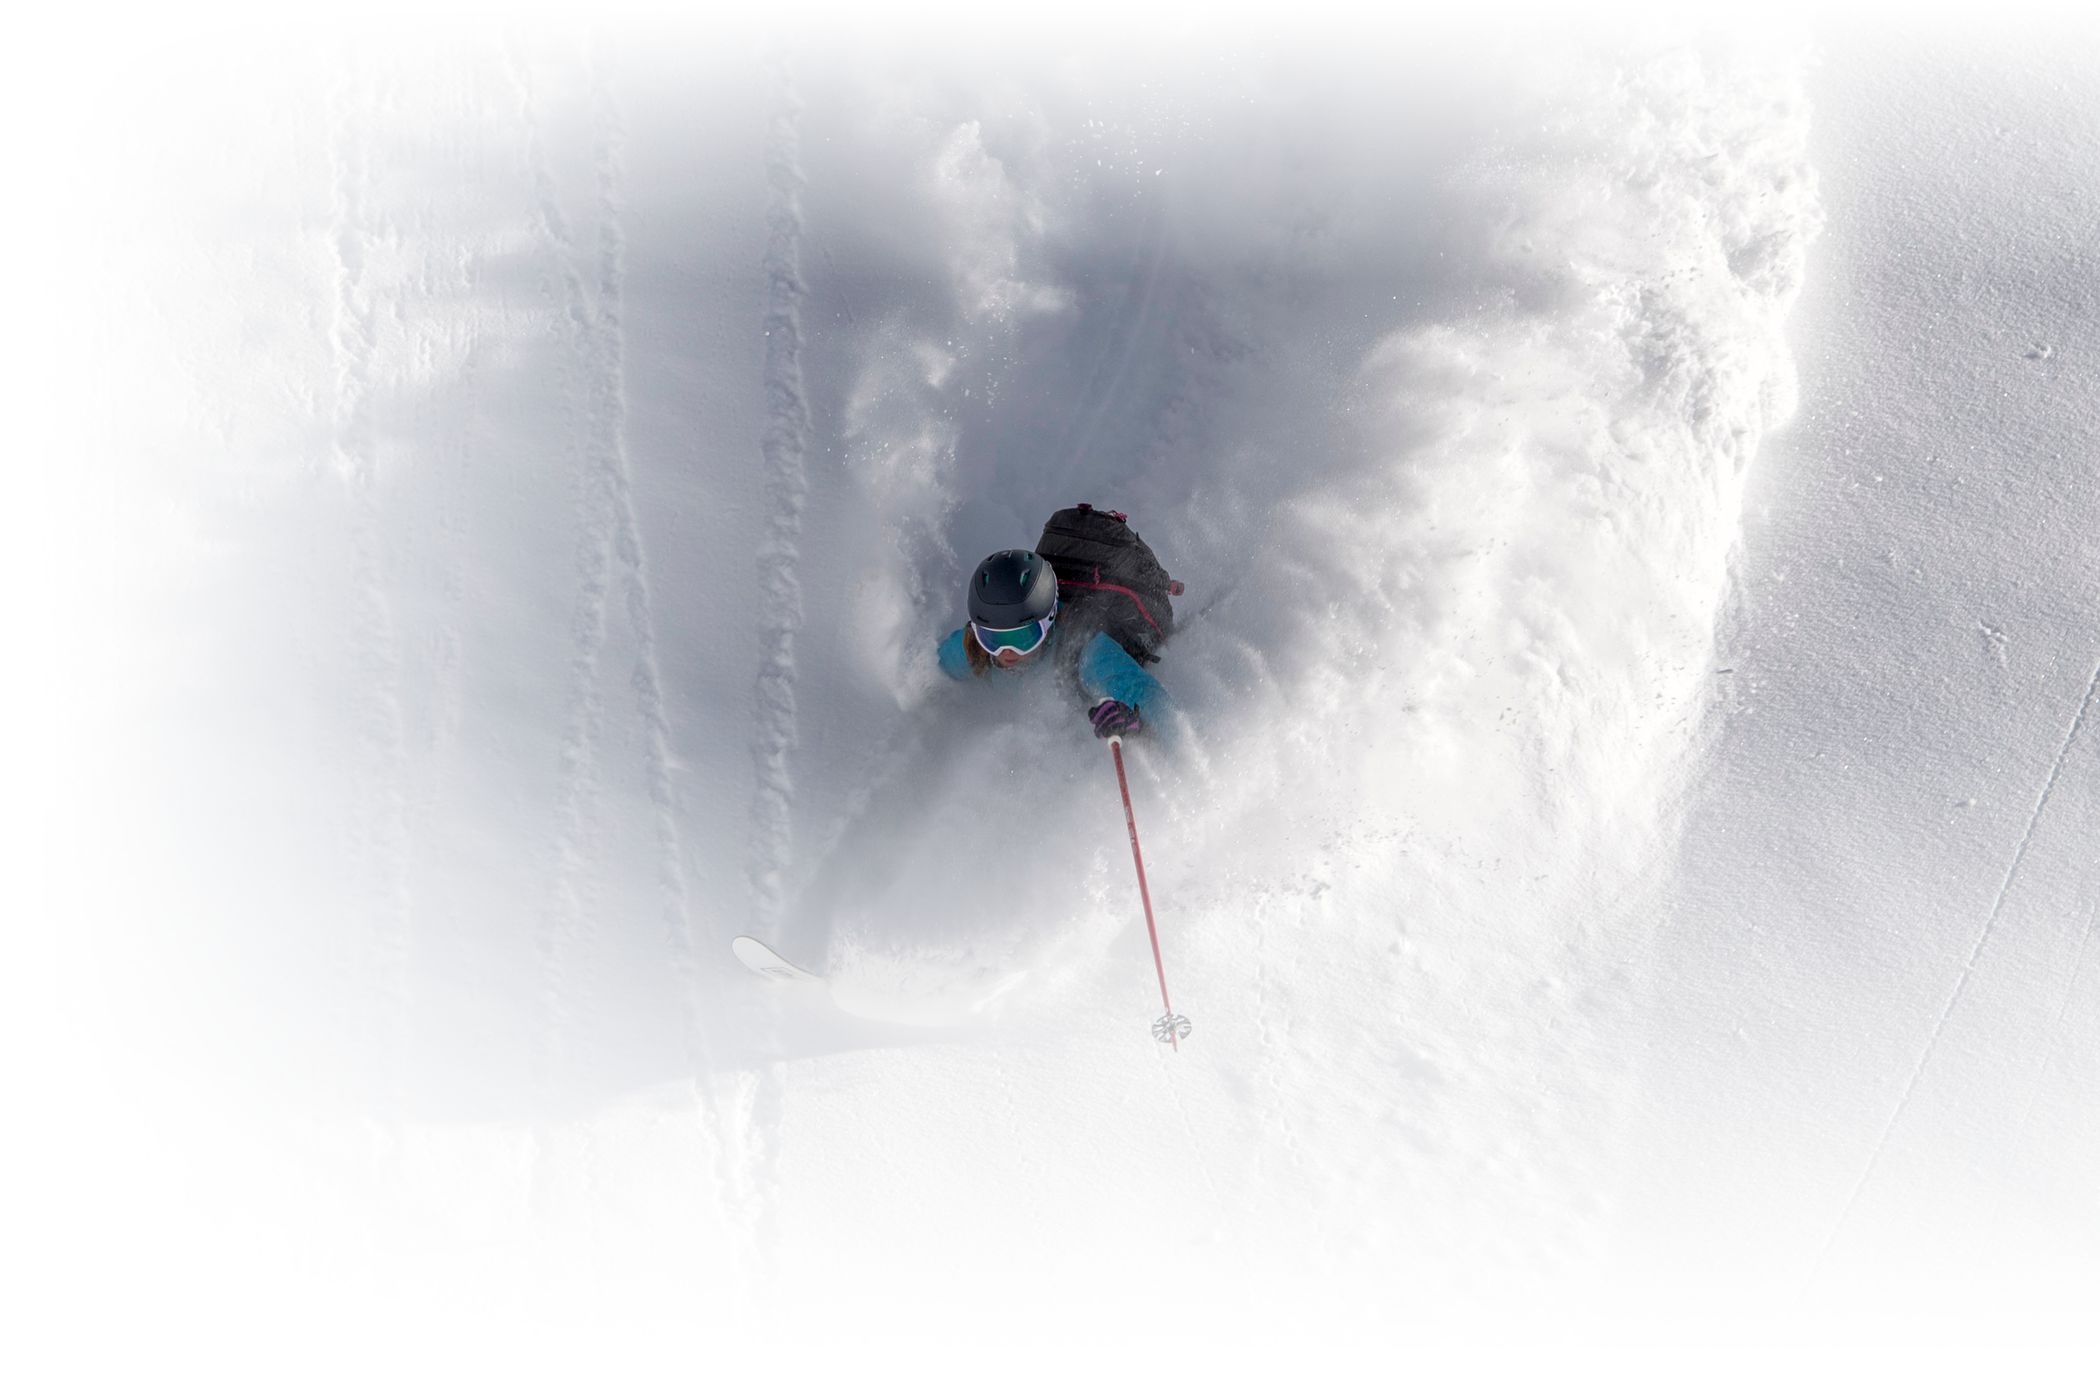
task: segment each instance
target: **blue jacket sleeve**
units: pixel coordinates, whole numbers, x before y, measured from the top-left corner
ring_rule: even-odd
[[[1165,688],[1106,633],[1096,633],[1086,644],[1079,661],[1078,676],[1089,706],[1104,698],[1114,698],[1126,706],[1142,710],[1148,719],[1162,718],[1169,705]]]
[[[965,650],[963,628],[957,628],[941,641],[938,650],[938,659],[941,670],[952,679],[968,680],[973,678]]]

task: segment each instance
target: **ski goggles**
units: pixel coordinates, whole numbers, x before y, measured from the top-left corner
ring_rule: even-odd
[[[1055,613],[1015,628],[991,629],[975,623],[970,624],[976,639],[986,652],[995,657],[1008,652],[1020,657],[1033,653],[1046,639],[1054,619]]]

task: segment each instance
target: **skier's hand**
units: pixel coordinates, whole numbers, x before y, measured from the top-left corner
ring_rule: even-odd
[[[1143,723],[1139,708],[1126,706],[1115,699],[1104,699],[1088,713],[1096,736],[1103,739],[1134,734],[1142,731]]]

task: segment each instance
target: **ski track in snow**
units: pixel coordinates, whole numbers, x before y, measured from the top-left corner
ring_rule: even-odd
[[[604,642],[610,562],[609,527],[586,485],[581,496],[583,532],[577,553],[581,579],[571,610],[568,712],[559,746],[555,841],[546,916],[535,937],[539,962],[539,1017],[535,1074],[543,1094],[552,1096],[566,1064],[572,1002],[568,972],[588,938],[595,897],[593,854],[598,846],[596,817],[601,797],[596,752],[604,721],[597,694],[599,664]],[[552,173],[542,147],[529,77],[513,52],[508,73],[515,87],[539,235],[558,265],[565,287],[561,311],[572,332],[588,322],[571,262],[575,253]],[[537,1202],[542,1190],[541,1164],[551,1155],[553,1129],[536,1121],[527,1153],[531,1197]],[[570,451],[587,461],[591,451],[587,425]],[[563,364],[564,403],[573,400],[572,369]],[[589,365],[589,344],[580,358]]]
[[[411,905],[402,654],[393,606],[387,591],[378,451],[372,413],[380,318],[367,277],[375,250],[396,240],[394,229],[368,212],[371,111],[377,102],[352,72],[332,92],[330,149],[333,166],[331,224],[334,277],[331,336],[337,364],[332,458],[350,498],[356,673],[366,685],[358,705],[362,821],[357,840],[363,875],[376,884],[371,990],[384,1006],[377,1036],[381,1091],[390,1103],[399,1096],[407,1066]]]
[[[793,785],[791,762],[799,741],[796,646],[804,609],[799,571],[803,512],[809,490],[805,455],[810,426],[803,372],[800,307],[804,292],[800,263],[802,224],[799,191],[804,184],[799,147],[802,104],[783,58],[778,71],[779,102],[769,124],[765,162],[769,197],[764,265],[766,284],[762,326],[766,424],[761,444],[768,525],[756,558],[765,641],[755,682],[752,751],[756,780],[752,803],[748,872],[752,890],[751,935],[773,945],[780,937],[787,879],[793,862]],[[753,1071],[743,1094],[753,1128],[753,1151],[745,1166],[754,1175],[748,1190],[756,1213],[751,1225],[763,1259],[773,1230],[772,1167],[784,1104],[781,1066],[770,1064]]]
[[[459,372],[460,424],[454,446],[436,459],[447,467],[440,485],[436,537],[443,570],[437,586],[442,619],[433,644],[428,765],[412,806],[415,830],[428,831],[437,823],[442,781],[441,764],[456,740],[466,716],[464,660],[465,645],[459,625],[468,599],[466,562],[470,548],[464,523],[472,511],[468,490],[477,462],[475,442],[480,406],[481,351],[471,332],[460,347]],[[432,343],[425,339],[421,372],[428,376],[435,373]],[[463,270],[470,284],[472,271]]]
[[[435,382],[446,363],[458,364],[458,416],[450,425],[426,409],[418,414],[416,438],[448,437],[447,450],[433,457],[439,469],[435,529],[440,573],[437,580],[438,628],[433,644],[427,767],[411,808],[416,832],[426,832],[437,826],[443,766],[467,718],[462,621],[468,610],[469,522],[476,512],[473,490],[482,413],[483,327],[479,314],[465,324],[440,322],[424,317],[415,346],[415,371],[421,382]],[[451,281],[473,305],[478,278],[478,250],[448,244],[435,220],[427,219],[418,231],[424,246],[420,282],[432,289]]]
[[[2047,1036],[2048,1049],[2033,1075],[2018,1118],[2008,1140],[2015,1158],[2024,1158],[2029,1125],[2042,1093],[2045,1081],[2064,1045],[2064,1026],[2088,961],[2096,927],[2100,927],[2100,901],[2090,907],[2077,954]],[[1993,1222],[2004,1213],[2002,1200],[1993,1213]]]
[[[603,481],[614,515],[613,547],[619,564],[627,620],[637,651],[629,681],[642,730],[647,784],[656,849],[656,877],[663,939],[680,1006],[681,1037],[696,1114],[715,1120],[731,1151],[742,1150],[742,1132],[710,1112],[703,1072],[712,1070],[709,1025],[688,918],[689,905],[675,775],[680,767],[664,708],[657,628],[649,589],[646,552],[633,495],[634,471],[628,450],[623,307],[626,249],[622,195],[624,175],[624,124],[600,67],[592,64],[592,102],[599,137],[594,162],[598,246],[595,323],[591,326],[600,368],[592,460],[594,474]],[[594,1139],[585,1135],[582,1166],[588,1180]],[[580,279],[574,259],[568,263],[572,296]]]
[[[1168,248],[1163,215],[1156,201],[1148,207],[1138,249],[1139,268],[1136,289],[1121,301],[1125,309],[1117,315],[1113,331],[1095,363],[1081,401],[1089,406],[1082,422],[1067,434],[1070,441],[1056,454],[1069,478],[1080,468],[1129,371],[1153,305],[1157,280]]]
[[[767,642],[755,685],[755,721],[752,748],[758,783],[752,807],[753,829],[749,868],[754,897],[752,935],[768,942],[777,935],[792,852],[793,784],[789,764],[798,740],[795,643],[802,618],[802,596],[798,570],[802,515],[807,495],[805,452],[809,423],[801,363],[800,303],[804,294],[799,264],[801,175],[798,146],[799,101],[783,72],[782,106],[772,119],[766,162],[770,199],[765,259],[764,368],[767,419],[762,448],[769,521],[757,556]]]
[[[1926,1043],[1895,1106],[1881,1132],[1810,1272],[1810,1282],[1819,1277],[1914,1094],[1967,987],[1997,924],[2013,884],[2022,867],[2039,823],[2090,711],[2096,691],[2100,691],[2100,665],[2096,668],[2048,773],[1982,929],[1963,966],[1953,990],[1934,1023]]]
[[[750,1115],[741,1092],[725,1104],[709,1095],[716,1059],[710,1043],[711,1012],[706,1003],[688,919],[688,895],[675,775],[680,768],[664,708],[657,636],[627,445],[623,310],[625,254],[622,196],[624,132],[618,109],[595,63],[593,69],[595,262],[576,244],[540,140],[528,77],[513,54],[511,68],[523,115],[540,232],[558,264],[564,319],[585,377],[585,429],[578,494],[583,538],[578,552],[583,578],[573,612],[570,717],[564,736],[553,924],[543,945],[543,980],[555,1034],[567,1023],[564,966],[588,931],[598,800],[596,750],[604,719],[599,693],[601,662],[608,638],[613,593],[618,589],[637,652],[629,683],[642,727],[663,934],[680,1006],[680,1030],[694,1112],[716,1138],[713,1171],[725,1214],[756,1249],[744,1217],[751,1188],[738,1177],[750,1153]]]

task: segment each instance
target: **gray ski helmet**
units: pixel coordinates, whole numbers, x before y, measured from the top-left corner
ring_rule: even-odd
[[[971,621],[987,629],[1014,629],[1050,616],[1055,610],[1058,596],[1057,577],[1052,567],[1033,551],[1013,548],[990,555],[972,572],[966,607]]]

